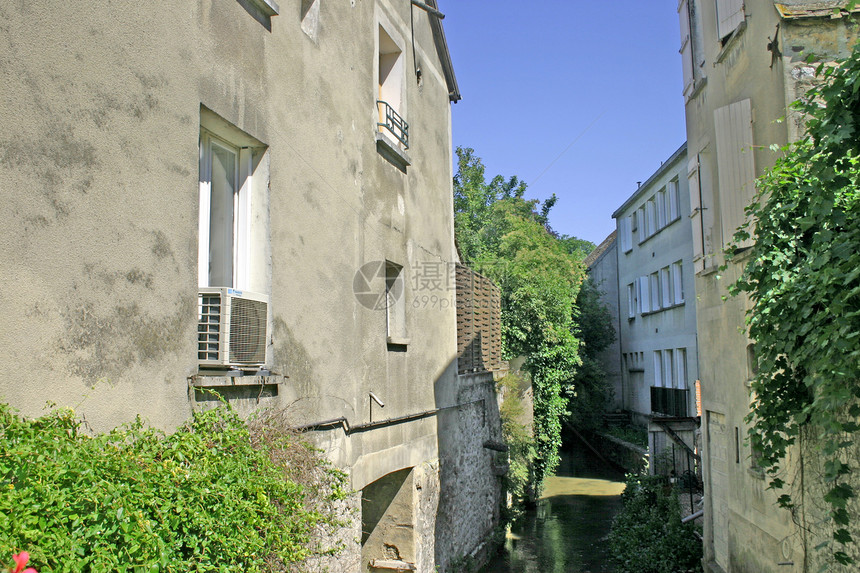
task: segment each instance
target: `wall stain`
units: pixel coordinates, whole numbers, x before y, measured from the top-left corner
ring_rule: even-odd
[[[91,301],[85,301],[76,306],[65,309],[62,314],[66,324],[65,332],[57,347],[69,356],[71,373],[81,378],[91,387],[100,381],[107,381],[116,385],[127,370],[134,366],[163,362],[165,354],[175,354],[186,347],[196,319],[194,299],[184,296],[173,305],[179,307],[174,313],[163,316],[154,316],[143,311],[137,303],[101,308]]]
[[[167,236],[163,231],[157,230],[158,231],[153,231],[154,239],[151,249],[152,253],[160,260],[168,258],[175,260],[175,256]]]

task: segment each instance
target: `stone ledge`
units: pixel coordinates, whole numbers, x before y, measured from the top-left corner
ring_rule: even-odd
[[[386,560],[374,559],[370,561],[370,567],[373,569],[378,569],[398,571],[415,571],[416,569],[415,565],[408,562],[397,560]]]

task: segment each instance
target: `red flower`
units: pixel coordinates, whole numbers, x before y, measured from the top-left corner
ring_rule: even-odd
[[[13,554],[12,558],[15,563],[15,568],[13,569],[10,568],[10,573],[37,573],[36,569],[29,567],[27,569],[23,569],[29,560],[29,553],[25,551],[18,554],[17,555]]]

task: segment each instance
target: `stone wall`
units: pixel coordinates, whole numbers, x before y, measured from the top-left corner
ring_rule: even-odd
[[[590,434],[587,439],[591,440],[591,445],[596,449],[609,461],[621,467],[627,472],[637,472],[642,470],[648,464],[648,453],[646,449],[606,434]]]
[[[492,373],[485,373],[458,377],[457,403],[463,405],[440,413],[438,422],[441,491],[436,522],[436,564],[440,572],[452,571],[451,563],[469,555],[477,561],[483,561],[490,546],[488,542],[499,522],[502,491],[500,474],[505,466],[507,455],[485,446],[502,443],[501,424]]]

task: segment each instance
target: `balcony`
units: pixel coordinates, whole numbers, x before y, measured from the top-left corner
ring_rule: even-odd
[[[651,411],[654,413],[676,418],[683,418],[688,417],[688,398],[689,390],[659,387],[651,387]]]
[[[408,124],[394,109],[391,105],[384,101],[378,99],[377,103],[379,110],[379,117],[381,121],[377,124],[381,131],[385,130],[398,141],[403,145],[404,150],[409,149],[408,138],[409,140],[409,128]]]

